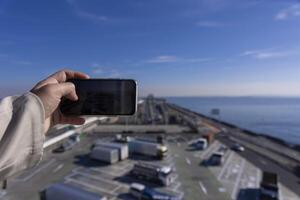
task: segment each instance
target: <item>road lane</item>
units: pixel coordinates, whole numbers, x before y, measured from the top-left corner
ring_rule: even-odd
[[[259,168],[263,171],[270,171],[278,174],[281,182],[285,186],[290,189],[298,195],[300,195],[300,189],[299,191],[300,183],[300,178],[296,176],[292,173],[283,168],[269,159],[251,150],[252,149],[245,148],[245,152],[239,152],[238,154]],[[219,137],[218,140],[219,140],[223,143],[229,147],[233,146],[235,142],[231,140],[228,138],[223,137]]]

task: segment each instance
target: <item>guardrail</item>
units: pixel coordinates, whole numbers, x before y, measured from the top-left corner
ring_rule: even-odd
[[[82,128],[82,126],[87,126],[89,124],[94,123],[98,121],[101,121],[107,119],[107,117],[97,117],[99,118],[90,119],[92,120],[87,120],[86,123],[80,126],[76,126],[76,129],[71,130],[67,131],[66,132],[59,135],[44,142],[43,147],[44,149],[64,139],[65,139],[74,134],[78,131],[78,129]]]

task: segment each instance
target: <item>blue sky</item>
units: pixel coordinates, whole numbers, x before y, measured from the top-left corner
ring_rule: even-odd
[[[133,78],[138,80],[141,95],[152,93],[158,96],[232,95],[237,96],[252,95],[300,96],[300,1],[283,0],[175,0],[40,0],[0,0],[0,96],[19,93],[31,88],[34,83],[51,73],[61,68],[69,68],[85,72],[94,77],[104,77]]]

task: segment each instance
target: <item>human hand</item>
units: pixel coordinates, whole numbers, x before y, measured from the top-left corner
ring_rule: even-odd
[[[30,91],[39,97],[43,103],[45,112],[45,133],[51,127],[57,124],[69,124],[80,125],[85,122],[84,118],[76,117],[65,116],[60,112],[59,107],[58,109],[62,97],[65,97],[73,101],[79,100],[76,93],[74,84],[65,81],[72,78],[84,79],[88,79],[90,77],[87,75],[82,73],[69,70],[62,70],[55,73],[44,80],[41,81]]]

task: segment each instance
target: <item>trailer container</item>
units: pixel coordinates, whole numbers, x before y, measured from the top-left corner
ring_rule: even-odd
[[[88,200],[107,200],[107,198],[98,194],[90,192],[89,192],[78,187],[76,187],[63,183],[57,183],[50,186],[41,192],[40,193],[40,200]]]
[[[128,158],[129,150],[128,151],[128,146],[127,144],[123,144],[114,142],[109,142],[107,143],[100,140],[94,143],[93,147],[99,146],[107,148],[116,149],[118,150],[119,156],[119,160],[123,160]]]
[[[90,154],[90,158],[96,160],[112,164],[118,162],[119,158],[119,153],[117,149],[108,148],[99,146],[97,146],[93,148]]]
[[[129,152],[133,154],[139,154],[154,157],[159,159],[163,159],[167,154],[168,148],[164,145],[159,144],[150,142],[135,140],[128,142]]]

